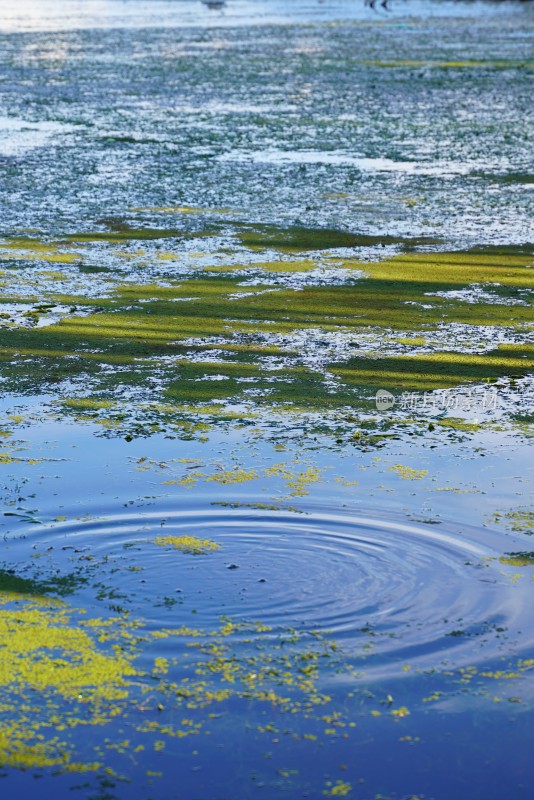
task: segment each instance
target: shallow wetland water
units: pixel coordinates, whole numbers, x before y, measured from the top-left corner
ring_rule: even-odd
[[[6,797],[220,800],[345,797],[361,800],[522,800],[530,797],[534,686],[532,442],[534,323],[532,104],[534,10],[531,3],[392,2],[388,13],[353,2],[231,2],[220,12],[194,2],[24,0],[0,14],[0,487],[0,785]]]

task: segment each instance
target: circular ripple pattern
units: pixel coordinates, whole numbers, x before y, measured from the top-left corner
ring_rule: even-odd
[[[62,561],[61,571],[68,571],[67,564],[80,566],[93,578],[78,590],[87,606],[94,603],[96,585],[100,600],[112,602],[145,619],[150,628],[180,624],[215,630],[222,616],[311,632],[320,631],[343,641],[343,645],[385,665],[401,661],[424,666],[447,663],[453,666],[506,653],[521,653],[533,640],[526,593],[531,593],[528,579],[513,582],[514,568],[499,563],[499,556],[515,545],[500,534],[486,530],[447,531],[441,526],[417,525],[390,519],[381,520],[321,510],[301,514],[212,508],[159,509],[157,513],[136,513],[60,523],[30,534],[31,547],[55,552]],[[204,555],[192,555],[156,543],[157,537],[187,535],[214,541],[220,548]]]

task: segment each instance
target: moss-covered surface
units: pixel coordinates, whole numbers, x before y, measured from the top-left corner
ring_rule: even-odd
[[[38,577],[27,577],[20,575],[6,565],[5,568],[0,568],[0,592],[23,596],[39,596],[54,595],[65,596],[73,593],[83,583],[88,579],[81,571],[67,575],[57,574],[47,579],[42,579]]]
[[[334,374],[339,375],[343,381],[357,386],[369,385],[377,389],[383,386],[399,388],[411,391],[424,391],[447,388],[464,383],[478,383],[482,381],[491,381],[506,376],[521,376],[531,371],[534,352],[534,345],[503,345],[480,356],[476,355],[441,352],[429,355],[377,359],[352,359],[341,367],[337,366],[333,369]]]
[[[53,277],[49,277],[42,305],[29,305],[23,326],[14,320],[0,330],[0,364],[7,387],[19,391],[42,391],[72,379],[91,387],[96,403],[102,405],[119,399],[128,388],[176,405],[209,405],[212,400],[324,411],[368,402],[372,392],[381,387],[393,392],[428,391],[529,374],[534,354],[530,334],[533,322],[529,294],[534,288],[532,257],[521,248],[514,252],[492,249],[459,253],[404,253],[382,261],[362,262],[336,256],[321,262],[328,283],[328,269],[341,270],[346,278],[330,285],[293,285],[284,280],[272,287],[269,276],[278,270],[291,274],[315,264],[313,258],[303,262],[256,262],[237,275],[234,264],[211,273],[200,267],[180,280],[160,277],[144,284],[116,280],[112,291],[102,298],[55,293]],[[328,247],[333,246],[332,231],[261,230],[266,240]],[[32,258],[41,252],[46,259],[73,255],[36,240],[32,245]],[[483,292],[476,303],[448,293],[473,287],[491,290],[491,298],[486,303]],[[50,324],[33,325],[54,306],[71,310]],[[145,232],[118,225],[120,234],[142,240]],[[74,396],[66,399],[72,409],[84,399]],[[463,326],[464,337],[453,341],[458,326]],[[247,273],[257,276],[249,287]]]
[[[350,233],[345,231],[320,228],[312,228],[300,226],[285,227],[278,227],[258,224],[236,226],[240,240],[245,245],[253,249],[275,249],[285,253],[299,253],[305,251],[392,245],[402,245],[408,249],[419,245],[437,242],[429,237],[409,238],[399,236],[388,235],[376,236]]]

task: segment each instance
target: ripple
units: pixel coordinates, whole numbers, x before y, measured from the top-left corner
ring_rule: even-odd
[[[28,546],[47,554],[55,568],[64,571],[75,568],[91,579],[76,592],[86,608],[98,600],[142,617],[150,629],[172,625],[192,624],[205,630],[216,628],[221,616],[259,622],[277,629],[295,628],[306,633],[327,633],[380,672],[400,662],[425,669],[445,664],[455,667],[525,650],[534,640],[526,595],[532,591],[527,577],[517,580],[517,568],[498,562],[504,551],[522,548],[496,531],[410,524],[403,520],[354,515],[322,508],[310,509],[306,514],[206,507],[159,508],[155,512],[135,511],[89,519],[81,518],[29,530],[27,539],[12,541],[10,547],[23,558]],[[193,555],[155,544],[156,537],[187,535],[214,540],[221,548],[206,555]]]

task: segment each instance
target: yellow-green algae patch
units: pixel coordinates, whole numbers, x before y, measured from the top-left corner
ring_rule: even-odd
[[[259,476],[255,470],[247,470],[236,467],[230,470],[217,470],[206,478],[206,482],[213,482],[221,484],[234,484],[246,482],[256,479]]]
[[[81,260],[81,256],[67,247],[65,243],[60,241],[52,242],[47,242],[36,238],[24,237],[13,237],[0,243],[0,261],[43,261],[53,263],[65,263],[70,264],[77,263]]]
[[[253,719],[252,712],[257,713],[257,732],[271,737],[279,725],[295,740],[316,742],[321,736],[346,738],[346,730],[356,727],[355,716],[362,717],[357,705],[349,701],[363,677],[337,643],[318,631],[302,631],[292,628],[274,629],[264,623],[225,619],[213,630],[199,630],[185,625],[142,633],[142,623],[119,618],[91,619],[58,602],[41,600],[26,602],[4,593],[2,600],[0,642],[7,644],[0,651],[0,683],[9,693],[9,700],[0,705],[0,757],[7,766],[42,769],[54,766],[64,772],[102,769],[102,759],[79,759],[80,741],[73,738],[82,726],[101,726],[106,749],[128,757],[144,750],[161,751],[169,740],[215,734],[221,718],[224,732],[224,712]],[[173,646],[181,639],[180,658],[149,655],[149,668],[142,672],[133,663],[151,643],[168,641]],[[325,693],[325,678],[344,675],[352,688],[342,700]],[[525,661],[504,673],[480,673],[490,678],[518,678],[531,664]],[[391,710],[388,715],[394,723],[411,714],[404,705]],[[329,796],[343,796],[348,784],[332,781],[327,788],[337,790]],[[448,672],[454,679],[472,680],[476,672]],[[19,663],[21,659],[33,663],[33,671]],[[125,738],[124,725],[128,724],[133,738]],[[103,741],[100,731],[92,748],[102,752],[95,743]],[[44,677],[34,676],[45,664]],[[55,672],[49,668],[55,658]]]
[[[133,636],[124,621],[89,619],[59,601],[34,597],[29,601],[17,593],[1,592],[0,597],[0,684],[10,698],[0,704],[0,759],[4,765],[25,768],[59,767],[65,771],[93,771],[100,768],[99,761],[79,761],[66,732],[80,726],[104,724],[121,712],[121,703],[127,698],[130,681],[139,673],[132,664],[133,652],[130,648]]]
[[[285,481],[287,488],[291,490],[289,496],[296,497],[302,497],[309,495],[309,486],[321,480],[321,470],[316,467],[308,467],[302,471],[296,471],[291,469],[289,464],[281,462],[265,469],[264,473],[266,477],[277,477],[281,478]]]
[[[459,418],[445,417],[436,421],[442,428],[464,431],[471,431],[471,432],[480,430],[481,426],[479,422],[470,422]]]
[[[349,795],[352,791],[352,785],[349,783],[338,779],[335,783],[327,782],[326,787],[323,791],[323,795],[330,797],[345,797]]]
[[[366,264],[364,269],[374,278],[386,281],[399,281],[425,285],[432,284],[445,284],[449,286],[466,286],[470,284],[498,284],[515,287],[533,287],[533,277],[529,269],[533,264],[534,259],[532,255],[523,253],[502,253],[497,250],[475,251],[441,253],[411,253],[398,255],[390,259]]]
[[[170,536],[157,537],[153,542],[160,546],[173,548],[182,552],[196,555],[209,553],[221,548],[220,545],[213,541],[208,539],[202,539],[190,535],[174,536]]]
[[[405,253],[380,262],[364,263],[350,259],[332,258],[330,264],[358,270],[358,277],[336,285],[277,286],[274,292],[268,281],[272,268],[306,267],[314,260],[265,262],[266,283],[255,285],[252,291],[241,291],[242,279],[229,268],[225,273],[198,273],[195,277],[143,285],[123,284],[109,297],[93,301],[83,300],[87,316],[68,315],[55,324],[31,329],[0,328],[0,360],[6,380],[22,392],[82,375],[92,382],[93,394],[102,402],[113,401],[125,387],[145,387],[157,377],[160,406],[208,407],[217,399],[224,405],[250,399],[250,404],[313,410],[328,410],[367,402],[371,391],[384,387],[394,391],[428,391],[529,373],[534,351],[528,340],[533,312],[521,293],[534,287],[533,257],[523,252],[500,252],[495,250],[461,253]],[[500,326],[514,341],[476,352],[447,351],[448,339],[442,323],[467,325],[476,337],[478,327]],[[326,336],[339,333],[349,341],[343,357],[335,361],[335,349],[327,359],[302,361],[295,338],[308,328]],[[475,303],[437,294],[472,286],[490,286],[492,295],[498,294],[503,302],[485,302],[483,294]],[[386,355],[362,350],[361,335],[390,343]],[[394,349],[420,346],[428,341],[427,352]],[[76,298],[57,296],[54,302],[71,303]],[[311,234],[300,231],[296,240],[306,242]],[[82,411],[71,406],[71,414]],[[313,356],[315,343],[307,355]]]
[[[400,355],[375,359],[367,358],[353,358],[343,364],[334,365],[330,370],[345,383],[354,386],[370,386],[377,389],[386,386],[392,391],[426,391],[450,388],[463,384],[478,383],[504,377],[528,374],[531,370],[534,357],[534,346],[529,344],[503,344],[496,349],[479,355],[455,352],[434,352],[429,354],[409,356]]]
[[[41,734],[37,733],[32,727],[14,722],[0,722],[0,762],[3,767],[13,767],[21,769],[42,769],[51,767],[60,768],[64,771],[80,773],[98,771],[102,765],[98,762],[90,762],[86,763],[74,761],[67,745],[56,736],[46,741],[39,740],[46,738]]]
[[[405,480],[420,480],[428,475],[428,470],[420,470],[416,469],[400,464],[396,464],[388,468],[401,478]]]
[[[208,214],[232,214],[237,212],[230,208],[207,208],[183,205],[185,206],[165,206],[137,207],[130,210],[133,212],[142,212],[144,211],[160,213],[176,213],[197,215]]]
[[[13,455],[7,451],[0,451],[0,464],[4,465],[8,465],[18,463],[24,463],[32,465],[42,463],[43,459],[21,458]]]
[[[119,699],[126,696],[127,677],[137,674],[130,660],[118,651],[106,652],[98,648],[97,641],[105,629],[99,630],[100,620],[80,621],[73,625],[72,610],[60,606],[38,607],[31,603],[25,603],[23,607],[12,609],[2,608],[0,612],[0,639],[2,643],[0,665],[0,686],[26,686],[39,691],[50,691],[65,698],[80,698],[80,693],[86,701]]]
[[[322,470],[315,466],[309,466],[304,469],[294,469],[300,461],[296,460],[292,462],[279,462],[268,467],[259,472],[253,469],[248,469],[238,466],[228,469],[223,468],[220,464],[210,467],[203,466],[210,472],[203,471],[189,466],[187,471],[181,477],[171,478],[163,481],[163,485],[174,485],[187,488],[196,485],[201,479],[206,483],[216,483],[222,485],[233,485],[261,479],[263,477],[269,479],[281,479],[289,490],[292,497],[300,497],[308,495],[310,486],[322,480]],[[144,458],[137,469],[158,469],[167,470],[172,467],[172,463],[158,463]],[[281,508],[277,505],[273,506],[262,504],[254,504],[257,508]]]
[[[519,566],[534,567],[534,552],[528,552],[518,552],[508,553],[505,555],[500,557],[499,560],[501,563],[513,566]]]
[[[534,508],[519,508],[504,512],[495,512],[490,519],[490,521],[505,527],[516,532],[525,533],[529,535],[534,534]]]
[[[62,401],[63,405],[70,408],[97,411],[104,409],[109,409],[114,407],[115,403],[109,400],[100,400],[91,396],[90,398],[68,398]]]

